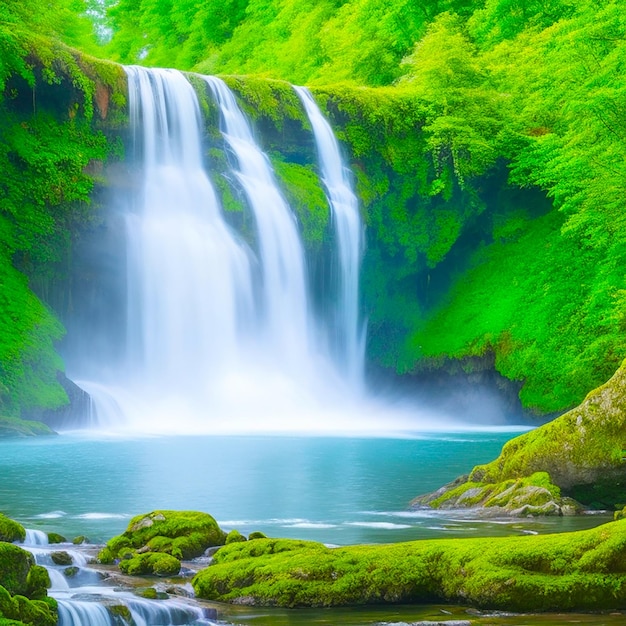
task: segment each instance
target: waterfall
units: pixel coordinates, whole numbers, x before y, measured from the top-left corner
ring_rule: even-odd
[[[363,233],[357,203],[331,130],[304,89],[297,89],[310,117],[318,146],[323,181],[332,211],[340,272],[332,293],[326,290],[324,308],[333,314],[322,320],[311,302],[311,281],[296,217],[280,189],[270,161],[255,140],[253,129],[224,82],[214,77],[200,77],[219,110],[222,145],[211,150],[223,150],[231,163],[229,182],[245,204],[243,216],[252,215],[255,232],[242,234],[227,222],[208,169],[199,99],[191,83],[180,71],[132,66],[125,68],[128,79],[131,143],[127,165],[135,176],[115,209],[125,229],[125,245],[108,256],[123,259],[125,273],[115,280],[125,283],[124,311],[105,321],[104,337],[93,344],[108,347],[104,352],[82,350],[71,375],[92,398],[95,423],[103,429],[166,433],[267,431],[348,430],[365,426],[363,408],[351,413],[361,388],[363,364],[363,334],[358,311],[358,277]],[[126,334],[111,330],[120,327],[124,319]]]
[[[329,124],[323,116],[309,91],[304,87],[294,87],[304,107],[313,130],[319,158],[323,181],[332,210],[339,262],[337,288],[337,316],[333,326],[336,351],[352,384],[358,386],[362,385],[364,353],[364,333],[359,320],[359,275],[363,244],[363,227],[360,216],[357,198],[352,189],[349,172],[343,163],[336,138]]]
[[[293,372],[300,371],[310,363],[312,322],[310,318],[304,252],[293,214],[279,190],[268,158],[261,150],[254,139],[250,125],[240,109],[232,93],[223,81],[216,77],[202,77],[210,87],[220,109],[223,135],[237,160],[236,175],[243,188],[257,225],[262,272],[263,294],[269,345],[280,354],[284,364]]]
[[[207,384],[216,367],[238,358],[238,326],[244,322],[252,306],[250,263],[245,249],[224,222],[215,192],[204,168],[201,146],[201,117],[195,91],[179,71],[128,67],[130,115],[136,148],[143,160],[143,187],[136,210],[128,216],[128,278],[129,312],[128,316],[129,364],[150,386],[150,391],[161,391],[164,387],[192,390]]]

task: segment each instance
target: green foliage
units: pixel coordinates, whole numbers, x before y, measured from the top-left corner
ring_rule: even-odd
[[[209,546],[224,545],[226,534],[219,527],[213,517],[205,513],[189,511],[155,511],[148,514],[136,516],[131,520],[127,529],[123,534],[109,540],[97,557],[103,563],[111,563],[116,559],[128,559],[129,563],[125,565],[120,564],[120,568],[129,573],[137,573],[144,568],[162,569],[173,567],[173,560],[147,559],[150,554],[164,554],[173,556],[176,560],[189,559],[202,555]]]
[[[89,51],[93,51],[97,48],[93,24],[86,14],[89,5],[83,0],[50,0],[43,4],[35,0],[5,0],[0,6],[0,31],[6,28],[13,31],[18,30],[53,37],[73,46]]]
[[[67,402],[66,394],[57,381],[57,373],[63,366],[53,347],[65,332],[52,312],[30,290],[45,298],[52,283],[65,271],[71,231],[93,219],[89,202],[95,179],[86,169],[95,162],[105,158],[111,149],[104,135],[93,128],[94,99],[99,85],[101,95],[116,84],[107,63],[101,77],[96,75],[93,64],[57,42],[22,32],[10,33],[0,23],[0,37],[10,46],[0,65],[0,166],[3,174],[0,184],[0,317],[11,321],[0,328],[0,414],[8,418],[36,408],[55,408]],[[3,419],[0,429],[11,434],[33,434],[36,429],[30,424]],[[100,117],[107,113],[99,108]]]
[[[626,604],[626,562],[624,558],[626,521],[611,523],[589,531],[543,536],[418,541],[384,546],[356,546],[330,549],[318,543],[283,541],[285,549],[278,552],[272,549],[258,555],[249,551],[266,543],[271,548],[278,540],[230,545],[216,553],[215,564],[197,574],[192,583],[198,597],[219,601],[234,601],[242,598],[251,599],[257,604],[292,607],[303,606],[334,606],[363,604],[456,602],[487,608],[519,611],[623,608]]]
[[[489,351],[495,352],[497,370],[509,378],[524,381],[520,396],[525,405],[544,412],[555,411],[579,403],[592,385],[596,386],[607,380],[620,363],[620,356],[626,352],[625,340],[620,324],[621,315],[620,296],[623,280],[622,263],[626,262],[625,249],[608,260],[593,249],[581,249],[575,240],[561,234],[562,217],[556,212],[528,222],[521,235],[497,241],[475,253],[472,268],[460,277],[445,300],[419,332],[412,337],[411,346],[425,358],[479,356]],[[519,223],[519,214],[515,214],[515,228]]]

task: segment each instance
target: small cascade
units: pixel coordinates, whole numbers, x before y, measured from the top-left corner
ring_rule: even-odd
[[[57,600],[58,608],[59,626],[120,626],[127,623],[136,626],[197,626],[214,624],[210,617],[210,611],[200,606],[181,599],[171,598],[160,600],[151,600],[138,597],[131,592],[122,590],[118,587],[107,586],[103,581],[104,574],[89,568],[88,559],[84,552],[68,544],[43,544],[42,531],[28,530],[26,540],[21,546],[33,555],[37,564],[46,568],[51,580],[49,595]],[[71,558],[72,564],[68,566],[55,565],[54,552],[60,552]]]
[[[359,210],[357,198],[352,188],[350,172],[342,161],[338,143],[329,124],[322,114],[307,88],[296,86],[294,88],[304,107],[312,127],[318,153],[322,178],[331,206],[336,237],[338,258],[337,303],[337,315],[333,325],[333,342],[337,356],[353,387],[361,388],[363,379],[364,347],[365,327],[360,323],[359,306],[359,278],[360,266],[363,249],[363,226]]]
[[[40,530],[30,529],[26,529],[26,534],[25,539],[23,543],[30,546],[40,546],[49,545],[48,535],[44,532]]]

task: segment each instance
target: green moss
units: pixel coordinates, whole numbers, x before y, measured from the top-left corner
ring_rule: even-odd
[[[47,534],[49,543],[52,544],[64,543],[68,540],[66,538],[59,534],[54,532],[50,532],[48,533]]]
[[[89,539],[86,537],[82,535],[73,538],[72,543],[75,545],[80,545],[85,543],[89,543]]]
[[[234,529],[227,534],[225,541],[225,545],[228,545],[232,543],[243,542],[247,540],[245,536],[243,536],[238,530]]]
[[[155,511],[148,514],[137,516],[131,520],[127,529],[122,535],[112,538],[98,556],[101,563],[111,563],[116,559],[135,556],[138,549],[154,553],[166,553],[178,559],[190,559],[201,555],[209,546],[224,545],[226,535],[219,527],[213,517],[205,513],[189,511]],[[144,559],[137,563],[144,563]],[[147,556],[141,553],[141,557]]]
[[[46,597],[47,588],[50,584],[49,576],[45,568],[35,565],[34,558],[31,554],[11,543],[0,542],[0,600],[0,617],[16,620],[35,626],[52,626],[57,623],[56,602],[51,598]]]
[[[626,546],[626,521],[609,524],[589,531],[543,536],[437,540],[428,540],[381,546],[358,546],[330,549],[320,544],[297,542],[289,549],[253,555],[247,550],[255,544],[236,544],[220,549],[213,564],[201,572],[191,581],[198,596],[217,601],[233,601],[239,598],[251,598],[258,604],[277,606],[332,606],[366,604],[456,602],[480,607],[513,611],[618,609],[626,607],[626,562],[623,557]]]
[[[248,535],[248,540],[262,539],[266,539],[267,537],[265,534],[259,531],[254,531]]]
[[[57,565],[71,565],[73,561],[69,553],[62,551],[54,551],[50,553],[51,560]]]
[[[623,460],[622,450],[626,433],[626,365],[623,364],[608,382],[590,393],[581,405],[551,422],[508,442],[497,459],[488,464],[476,467],[469,476],[472,481],[493,483],[508,479],[529,476],[538,471],[549,472],[553,482],[564,490],[580,485],[606,480],[621,480],[626,478],[626,467]]]
[[[56,433],[49,428],[46,424],[31,420],[24,420],[13,417],[0,417],[0,438],[5,437],[20,437],[43,436],[55,435]],[[2,394],[2,390],[0,388],[0,398]]]
[[[1,514],[0,515],[0,542],[6,542],[10,543],[17,542],[23,542],[26,536],[26,531],[22,525]]]
[[[119,566],[122,572],[129,575],[143,575],[172,576],[176,575],[180,570],[181,565],[179,560],[170,554],[156,553],[144,553],[120,561]]]
[[[530,476],[516,479],[509,479],[494,483],[470,481],[467,476],[458,479],[433,493],[418,497],[411,503],[415,506],[428,506],[434,508],[481,508],[486,513],[491,513],[526,516],[531,515],[554,515],[573,514],[581,508],[568,498],[562,498],[560,489],[554,485],[546,472],[536,472]]]
[[[261,78],[250,76],[241,77],[237,76],[223,76],[223,80],[237,95],[247,115],[254,120],[264,117],[272,121],[278,128],[282,128],[286,120],[304,120],[304,115],[298,97],[290,84],[284,81]]]
[[[287,199],[291,207],[295,212],[301,225],[301,232],[305,243],[314,248],[319,248],[324,240],[330,217],[330,211],[326,196],[320,185],[318,176],[311,167],[282,161],[279,155],[273,154],[272,163],[276,174]]]

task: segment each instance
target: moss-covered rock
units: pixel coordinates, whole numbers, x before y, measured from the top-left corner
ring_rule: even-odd
[[[155,511],[148,514],[137,516],[131,520],[127,529],[122,535],[112,538],[100,552],[97,559],[104,563],[111,563],[118,559],[131,559],[137,555],[141,556],[151,553],[161,553],[170,555],[179,560],[192,558],[202,555],[208,547],[225,545],[226,533],[221,530],[213,517],[206,513],[189,511]],[[131,569],[142,568],[143,564],[123,566]]]
[[[0,580],[2,585],[9,593],[14,594],[27,595],[29,590],[28,577],[30,571],[35,565],[34,557],[29,553],[18,546],[10,543],[0,542]]]
[[[26,536],[26,531],[22,525],[1,514],[0,515],[0,541],[8,542],[10,543],[20,541],[18,542],[23,542]]]
[[[469,480],[481,482],[495,482],[530,475],[538,471],[549,472],[553,482],[564,490],[570,489],[577,485],[589,484],[611,480],[623,483],[626,479],[626,361],[607,383],[589,393],[581,405],[542,427],[514,439],[505,445],[500,456],[494,462],[474,468]]]
[[[122,572],[129,575],[143,575],[172,576],[176,575],[180,570],[181,564],[178,559],[168,554],[147,552],[149,553],[138,554],[128,559],[120,561],[119,566]]]
[[[73,537],[72,543],[75,545],[80,545],[85,543],[89,543],[89,539],[82,535],[74,538]]]
[[[558,515],[579,513],[583,508],[578,502],[594,508],[614,508],[623,504],[626,491],[626,361],[608,382],[590,393],[581,405],[535,430],[515,438],[505,444],[499,457],[490,463],[475,467],[468,476],[461,477],[433,493],[418,497],[413,502],[413,506],[430,506],[436,508],[457,508],[482,507],[494,513],[504,513],[510,515]]]
[[[49,576],[45,568],[35,565],[34,557],[23,549],[11,543],[0,542],[0,617],[19,621],[36,626],[52,626],[57,623],[56,604],[54,599],[47,597],[47,589],[50,584]]]
[[[581,512],[583,508],[580,504],[570,498],[562,496],[559,488],[551,482],[550,477],[546,472],[537,472],[528,477],[508,480],[496,483],[484,483],[471,481],[468,476],[463,476],[434,492],[414,499],[411,504],[415,507],[426,506],[439,509],[481,508],[483,513],[495,516],[552,516],[571,515]]]
[[[57,533],[53,532],[49,532],[48,534],[47,532],[49,544],[53,544],[64,543],[68,540],[65,537]]]
[[[227,534],[225,541],[225,545],[228,545],[232,543],[243,542],[247,540],[245,536],[241,534],[238,530],[234,529]]]
[[[67,566],[71,565],[73,563],[73,559],[69,553],[65,551],[56,551],[49,553],[52,560],[56,565]]]
[[[246,601],[254,604],[285,607],[354,605],[396,603],[435,603],[446,601],[486,608],[520,611],[621,609],[626,607],[626,519],[586,531],[540,536],[428,540],[389,545],[355,546],[332,549],[313,542],[291,542],[287,540],[268,540],[234,544],[222,548],[215,556],[213,564],[197,574],[192,583],[198,597],[218,601]]]
[[[0,438],[5,437],[24,437],[54,435],[57,434],[45,424],[41,422],[10,417],[0,417]]]
[[[267,535],[266,535],[260,531],[252,531],[248,536],[248,540],[265,539],[267,539]]]

